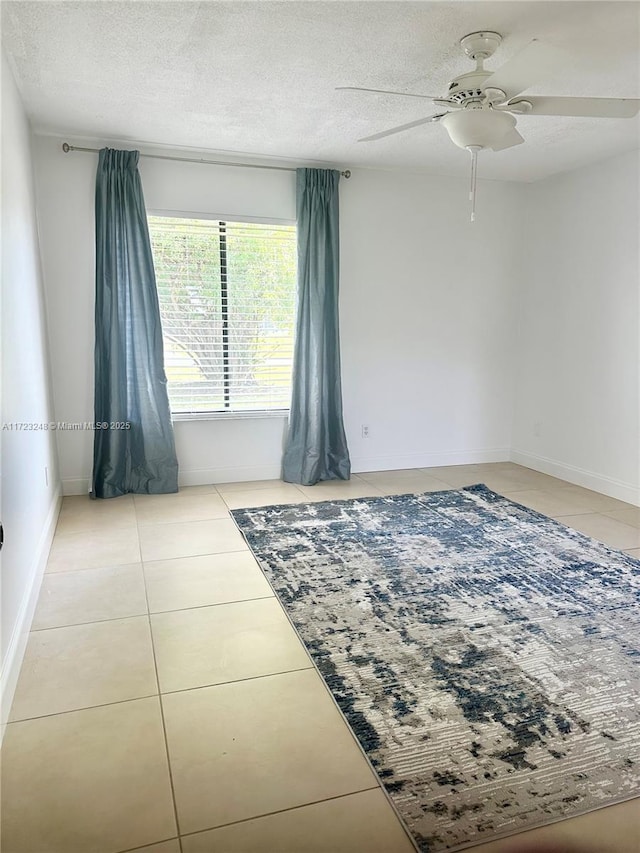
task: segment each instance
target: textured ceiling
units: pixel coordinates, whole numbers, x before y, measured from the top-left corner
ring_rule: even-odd
[[[566,71],[528,90],[530,94],[640,98],[639,2],[483,2],[332,2],[298,1],[154,2],[111,0],[74,2],[5,0],[2,4],[3,42],[34,129],[39,132],[279,157],[303,163],[319,162],[347,167],[405,168],[440,174],[468,174],[468,153],[454,146],[443,127],[433,123],[372,143],[356,143],[358,138],[434,113],[430,102],[374,94],[334,91],[337,86],[351,85],[443,95],[451,78],[474,68],[457,45],[462,35],[484,28],[500,32],[505,40],[486,68],[495,69],[535,37],[567,51]],[[517,125],[527,143],[505,151],[482,153],[478,173],[485,178],[531,181],[639,147],[640,122],[627,120],[520,116]]]

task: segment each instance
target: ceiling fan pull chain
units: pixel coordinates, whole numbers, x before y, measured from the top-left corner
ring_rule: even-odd
[[[471,159],[470,186],[469,187],[469,200],[472,201],[474,193],[474,152],[470,149]]]
[[[475,222],[476,193],[477,179],[477,155],[479,148],[478,146],[469,146],[469,150],[471,154],[471,181],[470,186],[469,199],[471,202],[471,212],[470,221]]]

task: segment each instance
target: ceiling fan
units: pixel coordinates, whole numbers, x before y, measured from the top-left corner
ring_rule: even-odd
[[[370,142],[429,123],[442,122],[455,145],[470,151],[472,156],[472,184],[470,198],[475,203],[476,160],[478,151],[485,149],[500,151],[520,144],[525,141],[516,128],[515,114],[579,117],[614,118],[633,118],[640,110],[640,99],[575,97],[521,96],[522,92],[561,68],[565,60],[564,54],[555,48],[537,40],[532,41],[496,71],[484,70],[484,62],[492,56],[502,41],[501,35],[492,31],[482,31],[469,34],[460,40],[461,49],[477,65],[474,70],[458,76],[449,84],[447,92],[443,97],[359,87],[337,87],[341,90],[370,92],[430,100],[446,110],[366,137],[358,142]]]

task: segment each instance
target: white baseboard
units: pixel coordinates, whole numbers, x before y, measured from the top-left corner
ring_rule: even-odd
[[[55,530],[62,499],[61,492],[59,488],[54,495],[41,536],[35,551],[30,574],[30,580],[22,601],[11,638],[8,645],[0,677],[0,744],[3,738],[21,667],[36,605]]]
[[[395,470],[452,465],[507,461],[510,457],[508,448],[496,448],[492,449],[448,451],[364,457],[351,457],[353,473],[372,471]],[[179,486],[185,486],[277,479],[281,478],[281,464],[279,460],[273,463],[261,465],[206,468],[179,471]],[[63,480],[63,495],[76,495],[87,494],[89,490],[89,480],[84,478]]]
[[[640,507],[640,487],[584,469],[541,456],[522,451],[512,450],[510,456],[511,461],[516,463],[567,481],[576,485],[596,491],[617,499]]]
[[[397,454],[381,456],[352,456],[351,460],[353,473],[390,470],[398,470],[414,468],[423,468],[470,464],[509,461],[509,448],[499,448],[476,450],[443,451],[406,454]]]
[[[281,475],[281,468],[279,464],[275,465],[204,468],[184,471],[179,471],[179,486],[183,487],[195,485],[206,485],[215,483],[243,482],[256,480],[279,479]],[[68,479],[62,481],[63,494],[67,496],[76,495],[85,495],[89,493],[89,479]]]
[[[69,496],[89,494],[90,486],[90,482],[88,478],[74,478],[70,479],[62,479],[62,496]]]
[[[179,471],[179,486],[203,485],[217,483],[248,482],[246,481],[279,479],[282,473],[280,462],[274,464],[258,466],[245,466],[223,467]]]

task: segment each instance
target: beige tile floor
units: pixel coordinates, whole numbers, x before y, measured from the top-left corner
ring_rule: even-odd
[[[408,853],[414,848],[228,513],[229,508],[432,490],[483,482],[502,494],[636,556],[640,556],[640,511],[630,505],[510,463],[356,474],[350,482],[303,487],[271,481],[191,487],[169,496],[129,496],[105,502],[74,496],[64,501],[2,750],[2,853],[227,853]],[[640,852],[640,800],[635,800],[474,849],[479,853],[556,850],[627,853]]]

